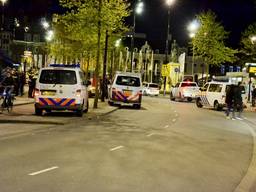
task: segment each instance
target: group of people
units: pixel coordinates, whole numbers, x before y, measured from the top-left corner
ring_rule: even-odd
[[[2,87],[2,91],[4,87],[9,87],[9,92],[15,93],[13,94],[16,96],[22,96],[24,93],[24,86],[26,82],[25,74],[24,73],[19,71],[15,68],[5,67],[1,72],[1,77],[0,84]]]
[[[3,92],[7,86],[8,88],[8,93],[11,93],[15,95],[16,96],[23,96],[24,94],[24,86],[26,83],[26,74],[22,71],[20,71],[15,68],[6,67],[1,71],[0,80],[0,88],[1,88],[0,92]],[[37,75],[36,71],[38,70],[32,68],[31,69],[27,71],[28,79],[27,84],[28,82],[29,88],[28,93],[28,97],[31,98],[33,97],[33,92],[35,87]]]
[[[242,95],[243,87],[241,86],[241,82],[239,82],[238,85],[233,85],[235,84],[230,85],[227,89],[226,96],[226,100],[225,100],[227,108],[226,113],[226,118],[229,119],[236,120],[234,119],[242,120],[242,116],[241,116],[243,109],[243,102]],[[232,112],[232,117],[230,117],[230,113]]]

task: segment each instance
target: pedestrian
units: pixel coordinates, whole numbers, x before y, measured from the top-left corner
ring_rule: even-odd
[[[226,96],[225,101],[227,109],[226,110],[226,118],[229,119],[230,119],[230,116],[229,116],[232,109],[233,112],[234,108],[233,110],[234,98],[234,85],[232,84],[229,86],[228,87],[226,92]]]
[[[234,100],[233,107],[232,120],[238,119],[239,120],[243,120],[241,116],[243,109],[242,93],[242,89],[241,82],[239,82],[238,85],[234,86]],[[237,118],[236,116],[236,112],[238,113]]]
[[[29,86],[28,95],[29,98],[33,98],[33,94],[36,83],[36,79],[35,75],[34,70],[31,69],[29,72],[29,76],[28,83]]]
[[[253,85],[252,90],[252,95],[251,93],[252,97],[252,107],[255,107],[256,93],[256,89],[255,85]]]

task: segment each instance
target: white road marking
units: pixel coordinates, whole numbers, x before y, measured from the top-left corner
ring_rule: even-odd
[[[174,113],[177,113],[177,111],[174,111]]]
[[[163,128],[168,128],[170,126],[168,125],[167,125]]]
[[[28,174],[28,175],[33,176],[43,173],[54,170],[54,169],[58,169],[60,167],[55,166],[53,167],[52,167],[42,170]]]
[[[175,119],[171,120],[174,122],[177,120]]]
[[[110,149],[110,151],[114,151],[125,147],[123,146],[117,146],[117,147]]]
[[[150,133],[152,134],[148,134],[147,137],[150,137],[154,135],[154,133]]]

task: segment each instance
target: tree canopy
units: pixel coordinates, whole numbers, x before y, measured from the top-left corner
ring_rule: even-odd
[[[197,18],[200,24],[200,26],[192,41],[193,47],[194,45],[195,54],[203,58],[206,64],[218,65],[225,62],[229,62],[231,63],[235,61],[235,55],[238,51],[225,46],[225,41],[228,37],[229,34],[219,22],[217,22],[217,18],[215,14],[211,11],[209,11],[201,14],[197,15]]]

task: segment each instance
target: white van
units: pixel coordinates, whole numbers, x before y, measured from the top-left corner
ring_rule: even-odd
[[[112,84],[109,89],[109,101],[108,101],[110,105],[119,104],[126,104],[133,105],[134,107],[139,109],[141,107],[142,95],[142,88],[141,75],[138,73],[121,72],[117,72],[115,76]]]
[[[210,83],[206,83],[202,88],[201,87],[199,93],[196,97],[196,106],[200,108],[204,106],[212,107],[216,110],[221,110],[226,106],[225,101],[227,88],[231,85],[231,83],[225,82],[208,82]],[[244,104],[245,103],[247,98],[246,95],[245,91],[242,91],[242,96]]]
[[[36,85],[34,94],[35,102],[35,115],[42,115],[43,110],[50,112],[53,110],[71,110],[76,112],[78,116],[82,116],[83,112],[87,112],[89,107],[87,87],[87,82],[85,79],[84,74],[81,70],[79,65],[63,65],[54,64],[49,67],[43,68],[39,71],[38,80],[37,78]]]

